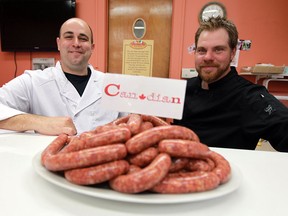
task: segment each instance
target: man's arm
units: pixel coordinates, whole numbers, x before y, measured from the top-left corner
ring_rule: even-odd
[[[49,117],[31,114],[19,114],[6,119],[0,121],[0,129],[11,130],[21,132],[32,130],[33,130],[41,134],[48,135],[58,135],[64,133],[70,135],[75,135],[77,132],[76,128],[71,118],[69,117]]]

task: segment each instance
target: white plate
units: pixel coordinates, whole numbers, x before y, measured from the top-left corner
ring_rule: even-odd
[[[42,177],[46,180],[53,184],[71,191],[82,194],[94,197],[110,200],[128,202],[134,203],[153,204],[159,204],[180,203],[201,201],[219,197],[226,195],[234,191],[239,187],[242,180],[242,175],[238,167],[231,165],[232,171],[231,179],[226,183],[213,190],[202,192],[197,193],[181,194],[158,194],[152,193],[130,194],[119,193],[119,192],[106,188],[82,186],[70,183],[64,177],[57,174],[49,171],[41,165],[41,151],[33,159],[33,166],[36,172]]]

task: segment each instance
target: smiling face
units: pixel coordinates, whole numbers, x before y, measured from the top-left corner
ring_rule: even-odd
[[[229,37],[227,32],[224,28],[220,28],[215,30],[209,31],[205,30],[201,33],[199,37],[195,54],[195,66],[197,71],[199,75],[202,80],[202,86],[208,86],[208,84],[212,83],[220,79],[230,72],[230,63],[235,55],[236,49],[231,49],[229,45]]]
[[[60,34],[58,39],[57,37],[57,45],[60,52],[61,60],[61,64],[62,70],[68,73],[79,75],[87,75],[87,68],[88,62],[91,56],[94,49],[94,45],[92,42],[92,33],[87,23],[80,19],[76,18],[72,18],[65,22],[60,29]]]

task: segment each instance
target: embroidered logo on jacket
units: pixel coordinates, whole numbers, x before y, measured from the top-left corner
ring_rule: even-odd
[[[264,112],[268,113],[270,116],[274,110],[272,106],[269,104],[264,110]]]

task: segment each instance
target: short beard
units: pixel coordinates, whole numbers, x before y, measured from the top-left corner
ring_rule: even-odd
[[[201,71],[201,67],[199,67],[199,72],[200,70],[199,76],[201,79],[209,84],[217,81],[226,75],[230,70],[230,62],[224,69],[218,68],[217,69],[216,73],[215,73],[211,76],[209,73],[206,77],[204,72],[203,74]]]

